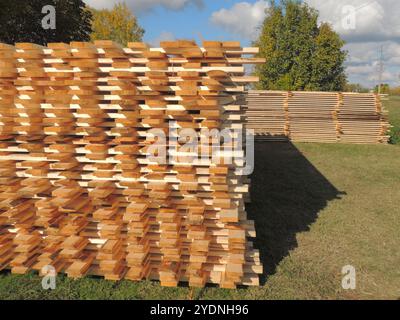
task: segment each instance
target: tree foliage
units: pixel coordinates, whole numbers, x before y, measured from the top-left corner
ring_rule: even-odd
[[[255,73],[261,78],[257,89],[284,90],[334,91],[343,90],[346,80],[344,65],[347,54],[343,49],[344,42],[336,32],[326,22],[318,26],[318,11],[299,1],[291,0],[285,0],[276,5],[273,1],[267,11],[267,15],[261,27],[261,34],[254,44],[260,48],[259,56],[267,59],[266,63],[255,68]]]
[[[11,44],[18,42],[28,42],[45,45],[51,42],[64,42],[68,43],[72,41],[89,41],[91,30],[91,14],[86,8],[85,3],[81,0],[0,0],[0,42]],[[42,25],[42,20],[47,14],[42,12],[42,8],[48,5],[54,6],[56,13],[56,29],[44,29]]]
[[[367,93],[370,92],[370,89],[367,88],[358,83],[347,83],[344,88],[344,91],[347,92],[363,93]]]
[[[389,94],[392,95],[400,96],[400,87],[398,86],[394,87],[390,87],[389,90]]]
[[[93,32],[91,36],[91,40],[112,40],[124,46],[129,42],[141,41],[145,30],[140,27],[136,18],[125,3],[119,3],[114,6],[112,10],[103,9],[101,10],[91,9],[93,16],[93,25],[92,23]]]
[[[383,94],[389,94],[391,90],[390,85],[386,83],[382,83],[379,89],[379,85],[376,85],[373,92],[378,93],[380,89],[380,93]]]

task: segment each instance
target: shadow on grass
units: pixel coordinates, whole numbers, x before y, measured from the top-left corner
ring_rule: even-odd
[[[255,168],[251,180],[251,203],[246,205],[249,218],[255,221],[256,232],[255,247],[259,249],[264,268],[264,272],[260,279],[264,285],[267,277],[275,273],[280,262],[288,255],[289,251],[297,247],[296,234],[309,230],[310,225],[314,223],[318,217],[319,212],[326,207],[329,201],[339,198],[340,192],[316,169],[291,142],[255,142]]]

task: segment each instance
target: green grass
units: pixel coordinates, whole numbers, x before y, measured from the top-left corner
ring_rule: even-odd
[[[191,290],[187,287],[165,288],[152,281],[133,282],[127,281],[113,282],[94,277],[72,280],[62,276],[57,277],[57,290],[45,291],[41,289],[41,279],[33,274],[18,276],[4,272],[0,273],[0,299],[225,299],[400,299],[400,211],[399,207],[400,191],[399,177],[400,159],[400,145],[358,145],[267,143],[256,143],[256,166],[251,188],[252,202],[247,208],[250,218],[255,220],[257,235],[255,246],[260,249],[265,270],[260,287],[241,288],[237,290],[226,290],[213,287]],[[341,288],[342,266],[352,264],[357,272],[357,289],[348,291]],[[400,98],[387,102],[392,123],[398,128],[400,124]]]
[[[389,120],[392,126],[390,133],[391,139],[391,143],[396,144],[400,144],[400,96],[391,96],[389,100],[384,102],[385,107],[389,112]]]

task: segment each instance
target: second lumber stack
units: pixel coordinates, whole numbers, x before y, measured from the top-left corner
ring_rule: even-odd
[[[246,118],[248,129],[254,129],[258,139],[275,141],[288,140],[302,142],[347,143],[373,144],[382,143],[388,143],[389,138],[388,133],[390,126],[387,119],[387,115],[382,105],[379,94],[369,93],[365,94],[333,92],[306,92],[272,91],[253,90],[248,92]]]

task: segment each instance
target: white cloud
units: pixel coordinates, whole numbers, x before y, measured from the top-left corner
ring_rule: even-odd
[[[131,8],[134,14],[138,15],[142,13],[151,11],[156,7],[163,7],[171,10],[178,11],[186,7],[187,5],[192,4],[196,5],[199,8],[203,8],[204,4],[203,0],[125,0],[125,3]],[[88,5],[98,9],[105,8],[109,9],[113,7],[116,3],[123,2],[124,0],[84,0]]]
[[[320,13],[320,21],[330,22],[334,28],[348,44],[344,47],[349,51],[349,56],[347,62],[347,73],[351,82],[358,82],[367,86],[373,86],[378,82],[379,76],[379,70],[380,48],[383,47],[383,54],[384,70],[382,80],[393,85],[399,85],[400,61],[400,20],[397,15],[400,11],[400,1],[394,0],[305,0],[310,6],[316,8]]]
[[[397,18],[400,11],[400,1],[396,0],[326,0],[304,0],[311,6],[319,10],[320,14],[320,20],[330,22],[339,33],[343,36],[346,41],[351,42],[379,41],[396,40],[400,40],[400,19]]]
[[[377,69],[377,65],[375,64],[365,64],[361,65],[351,66],[347,67],[347,72],[356,74],[361,75],[370,75],[374,73]]]
[[[257,29],[261,24],[265,16],[265,9],[269,6],[267,1],[260,0],[252,4],[245,2],[236,3],[235,5],[228,9],[223,8],[213,13],[210,19],[212,23],[232,33],[238,34],[249,39],[255,39],[258,33]]]
[[[383,48],[383,64],[384,66],[382,80],[392,85],[399,85],[400,63],[400,44],[393,41],[386,41],[384,42],[356,42],[347,44],[345,48],[349,51],[350,56],[347,62],[347,71],[350,81],[354,82],[358,82],[371,87],[377,83],[379,79],[379,73],[380,49]]]

